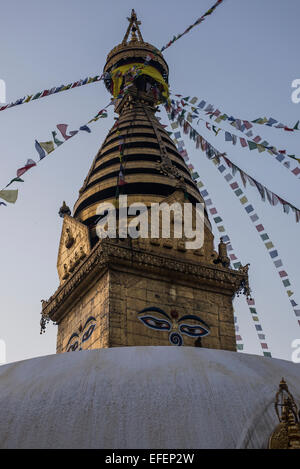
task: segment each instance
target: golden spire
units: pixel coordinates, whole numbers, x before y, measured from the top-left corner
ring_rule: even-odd
[[[275,410],[280,423],[273,432],[269,440],[269,449],[300,449],[300,426],[298,408],[293,397],[288,388],[286,381],[285,381],[283,377],[280,383],[278,392],[276,393],[275,402]]]
[[[144,43],[143,38],[140,31],[139,26],[141,23],[141,21],[138,21],[137,18],[134,8],[133,10],[132,8],[131,17],[127,17],[128,22],[129,20],[129,25],[123,40],[121,44],[126,44],[128,41],[128,37],[131,31],[132,36],[131,37],[130,43],[139,42]],[[138,37],[137,39],[136,33],[137,31]]]

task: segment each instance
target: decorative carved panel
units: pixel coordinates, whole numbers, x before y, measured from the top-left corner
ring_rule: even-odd
[[[70,216],[66,215],[64,219],[59,247],[57,267],[60,283],[62,283],[70,277],[76,269],[91,251],[88,228],[84,225]]]

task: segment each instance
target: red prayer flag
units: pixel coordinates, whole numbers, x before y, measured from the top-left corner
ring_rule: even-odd
[[[244,138],[240,138],[240,142],[242,147],[247,147],[247,143],[245,139]]]
[[[33,160],[29,159],[28,158],[27,162],[24,167],[18,169],[16,175],[17,173],[17,177],[19,177],[21,176],[31,168],[35,166],[36,166],[36,164]]]
[[[61,133],[64,139],[67,140],[72,137],[76,134],[79,132],[77,131],[70,131],[70,135],[67,135],[66,133],[68,125],[69,124],[58,124],[57,127],[58,129]]]
[[[280,277],[285,277],[289,275],[283,270],[279,272]]]
[[[261,224],[260,224],[256,226],[257,231],[260,232],[264,230],[264,226]]]

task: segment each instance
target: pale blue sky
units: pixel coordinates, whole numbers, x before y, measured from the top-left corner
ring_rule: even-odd
[[[300,106],[291,102],[291,82],[300,77],[299,60],[299,29],[300,5],[297,0],[225,0],[212,15],[163,53],[170,67],[170,83],[173,91],[202,98],[229,114],[248,120],[269,115],[292,126],[300,117]],[[22,96],[101,73],[108,52],[123,39],[131,9],[136,8],[144,39],[160,48],[176,34],[182,32],[213,4],[215,0],[157,1],[114,0],[110,3],[99,0],[54,0],[50,2],[12,0],[1,6],[1,61],[0,78],[6,81],[8,103]],[[45,335],[39,336],[40,300],[48,298],[58,286],[56,262],[62,220],[56,214],[64,199],[72,207],[92,161],[113,121],[112,108],[109,117],[92,125],[92,134],[81,133],[62,146],[24,177],[25,183],[20,186],[19,199],[15,206],[0,207],[0,256],[1,260],[0,337],[6,341],[8,362],[55,352],[56,328],[49,326]],[[300,337],[300,330],[286,294],[269,256],[239,202],[211,163],[188,143],[190,158],[204,181],[224,221],[242,263],[251,262],[250,278],[259,316],[273,356],[291,359],[291,340]],[[37,158],[33,140],[47,141],[58,123],[68,123],[72,129],[86,122],[108,103],[109,96],[102,83],[96,83],[36,101],[0,113],[1,187],[6,185],[28,158]],[[200,124],[198,130],[219,149],[227,151],[229,158],[275,192],[299,207],[299,181],[287,170],[265,153],[250,152],[224,143],[224,136],[215,137]],[[261,202],[256,190],[250,187],[247,191],[283,261],[296,295],[294,299],[300,301],[299,280],[299,228],[293,215],[284,215],[281,209]],[[257,133],[278,147],[300,156],[300,135],[257,125]],[[245,300],[240,298],[235,304],[248,353],[262,354]],[[168,122],[162,111],[163,121]]]

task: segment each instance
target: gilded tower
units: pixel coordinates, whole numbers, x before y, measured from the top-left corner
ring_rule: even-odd
[[[98,238],[99,204],[110,203],[119,214],[121,196],[127,196],[127,206],[146,206],[146,215],[151,226],[150,208],[155,204],[177,204],[180,208],[187,202],[191,204],[195,219],[195,204],[204,202],[183,158],[156,116],[159,104],[168,97],[168,66],[161,52],[143,39],[136,16],[133,10],[124,40],[109,53],[104,69],[104,82],[114,98],[115,111],[119,116],[96,156],[80,191],[72,215],[65,203],[60,211],[63,221],[57,264],[60,285],[49,301],[43,301],[42,327],[48,319],[58,324],[57,352],[120,346],[173,345],[201,346],[236,351],[232,301],[235,294],[241,291],[248,292],[247,266],[237,271],[230,268],[225,245],[221,240],[218,254],[214,249],[214,240],[206,209],[203,213],[204,239],[202,246],[196,249],[187,248],[186,237],[163,237],[161,227],[157,237],[123,237],[118,228],[115,237],[103,239]],[[174,229],[174,213],[171,212],[171,225]]]

